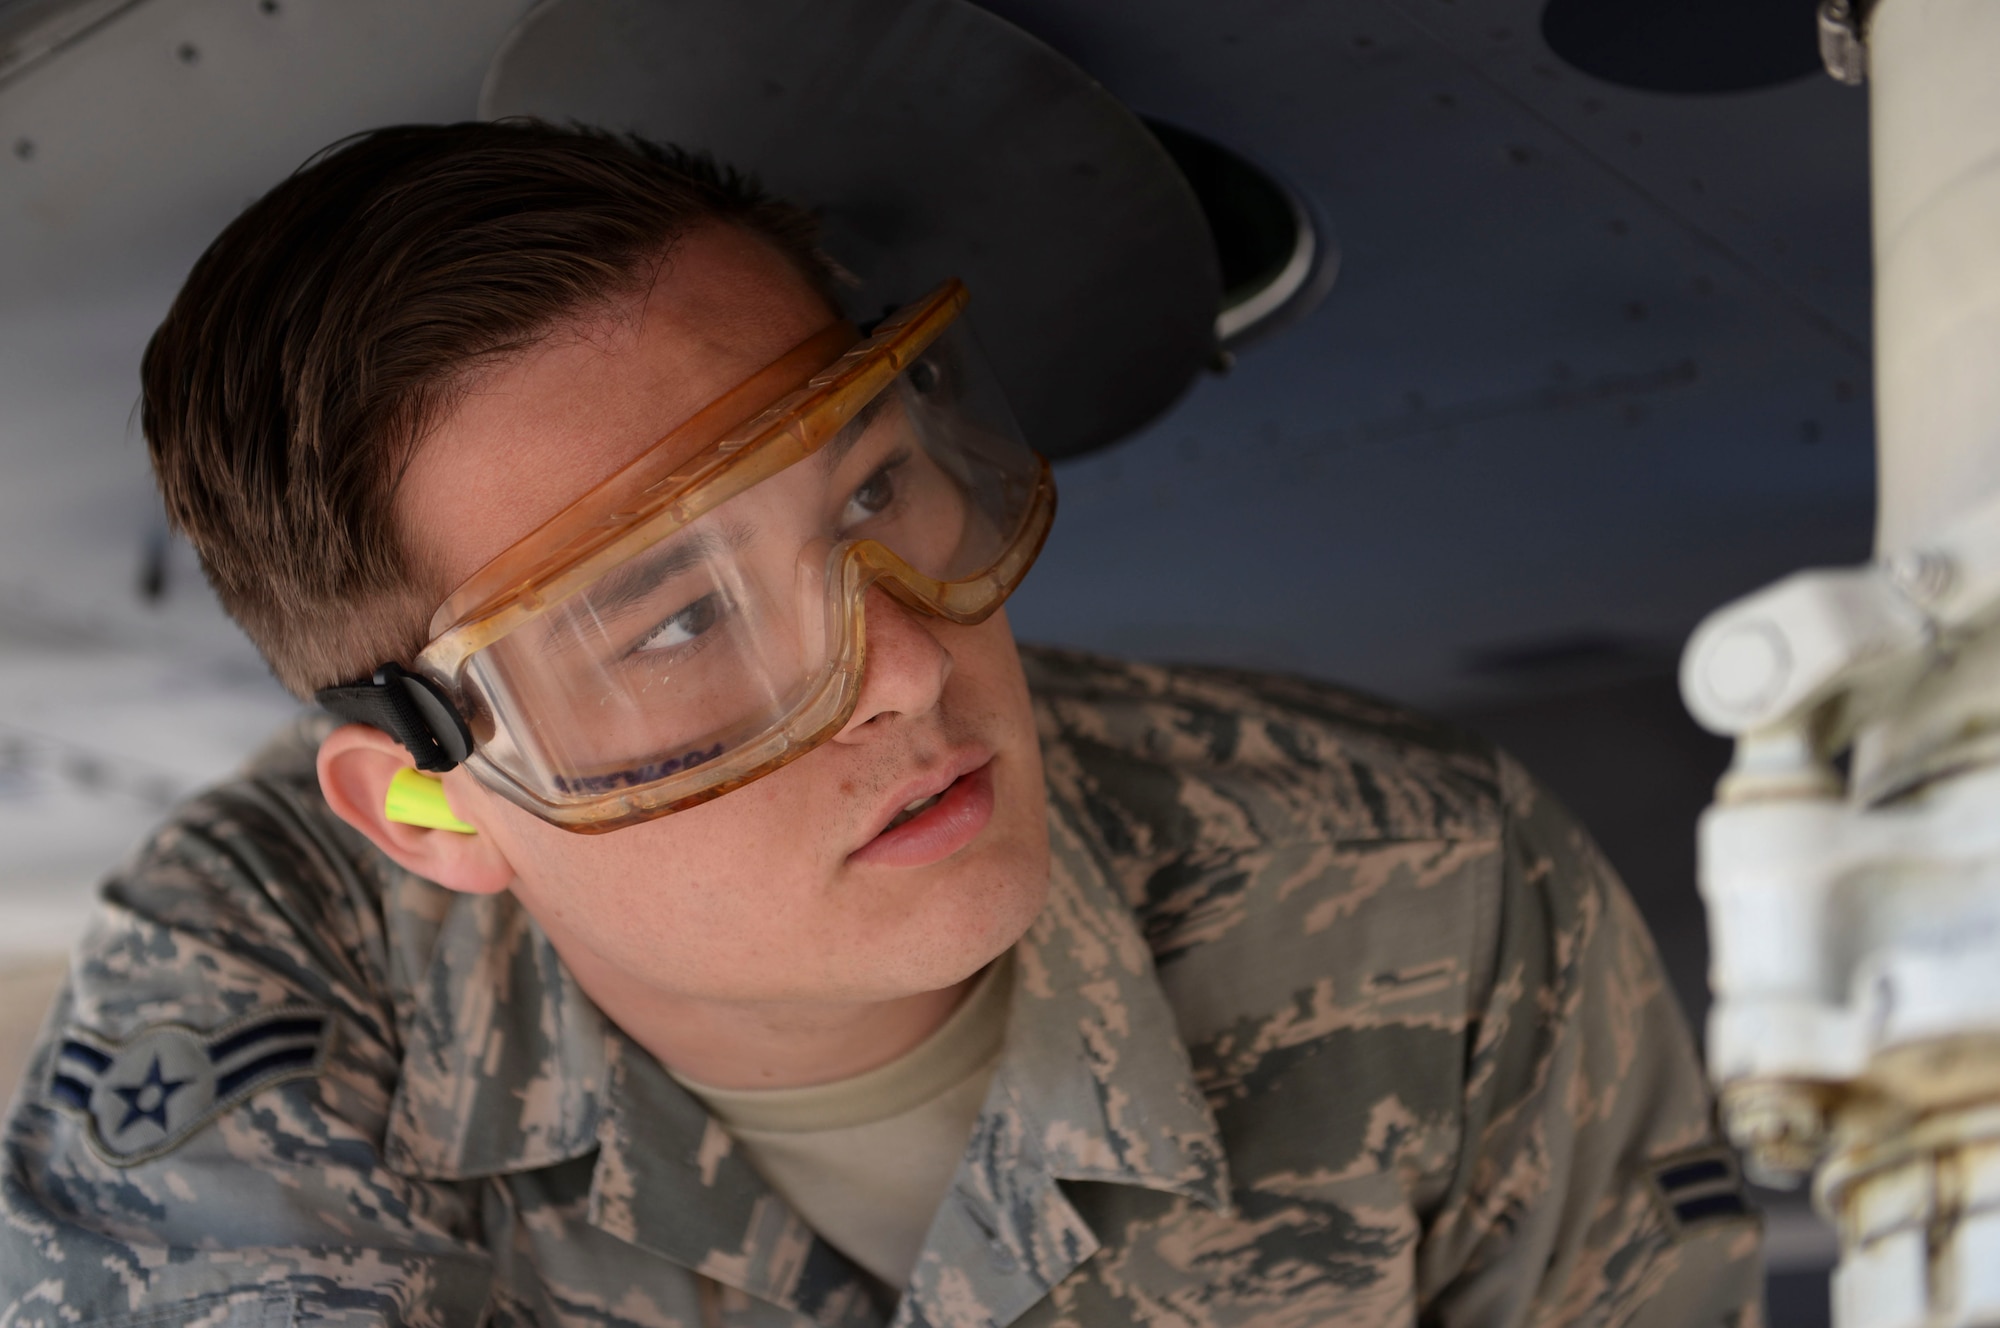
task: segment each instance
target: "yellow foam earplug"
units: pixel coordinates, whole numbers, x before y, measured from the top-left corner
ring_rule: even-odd
[[[388,819],[395,822],[467,834],[477,834],[476,830],[455,816],[448,805],[440,779],[408,767],[398,770],[389,784],[384,809]]]

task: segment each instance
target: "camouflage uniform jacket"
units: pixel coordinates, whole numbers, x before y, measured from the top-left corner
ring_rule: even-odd
[[[906,1294],[898,1302],[794,1216],[688,1095],[581,995],[543,935],[509,897],[457,896],[396,868],[327,812],[303,744],[193,802],[112,881],[9,1120],[0,1189],[0,1326],[221,1324],[1176,1325],[1754,1323],[1759,1236],[1712,1126],[1690,1043],[1634,909],[1583,834],[1519,770],[1480,743],[1316,683],[1027,652],[1046,756],[1054,862],[1050,902],[1020,946],[1006,1053]]]

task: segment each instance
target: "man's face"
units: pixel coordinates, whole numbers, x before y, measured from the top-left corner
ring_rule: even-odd
[[[857,712],[837,737],[773,774],[707,804],[600,836],[582,836],[552,827],[484,789],[464,770],[446,776],[455,804],[471,809],[516,871],[514,890],[591,993],[735,1001],[882,1001],[959,982],[1014,941],[1038,912],[1046,889],[1048,856],[1041,767],[1024,678],[1003,613],[974,628],[914,616],[877,589],[866,603],[867,668]],[[709,226],[678,241],[650,290],[566,328],[474,380],[454,410],[423,442],[397,494],[397,519],[419,563],[454,586],[703,406],[831,321],[825,304],[777,252],[733,227]],[[901,828],[880,833],[902,805],[950,783],[939,805]]]

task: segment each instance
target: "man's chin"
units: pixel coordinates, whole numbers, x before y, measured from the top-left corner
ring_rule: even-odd
[[[1045,843],[1022,843],[1018,839],[977,846],[960,856],[923,868],[899,870],[875,869],[854,880],[853,889],[867,892],[873,885],[888,890],[891,915],[879,914],[864,944],[879,957],[882,973],[903,994],[943,988],[964,980],[1015,944],[1038,918],[1048,894],[1048,860]]]

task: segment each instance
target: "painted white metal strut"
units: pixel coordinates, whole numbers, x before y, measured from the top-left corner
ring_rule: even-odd
[[[1861,568],[1801,573],[1712,614],[1691,639],[1681,669],[1684,698],[1700,723],[1737,739],[1736,757],[1700,827],[1700,869],[1713,946],[1709,1057],[1728,1129],[1755,1175],[1782,1184],[1816,1171],[1815,1200],[1840,1232],[1833,1310],[1839,1328],[2000,1325],[2000,77],[2000,4],[1990,0],[1878,0],[1854,27],[1870,82],[1876,260],[1880,502],[1876,561]],[[1844,71],[1859,79],[1860,53],[1844,48]]]

